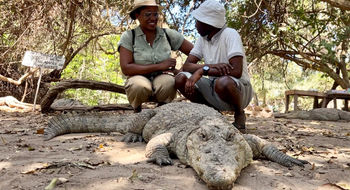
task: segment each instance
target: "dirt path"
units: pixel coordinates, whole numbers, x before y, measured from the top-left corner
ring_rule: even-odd
[[[44,142],[41,134],[46,122],[53,114],[47,115],[28,113],[9,113],[0,111],[0,190],[20,189],[31,190],[43,189],[55,178],[60,178],[55,189],[77,189],[81,190],[92,189],[120,189],[149,190],[158,189],[175,190],[188,189],[204,190],[208,188],[198,178],[193,170],[180,163],[176,158],[173,166],[160,167],[146,162],[144,155],[145,143],[127,144],[120,142],[121,134],[73,134],[61,136]],[[244,169],[235,184],[233,190],[278,189],[293,190],[304,189],[350,189],[350,124],[345,122],[327,122],[249,117],[247,123],[248,133],[255,134],[276,144],[281,149],[289,154],[313,163],[304,168],[296,167],[289,169],[265,160],[255,160],[251,165]],[[230,120],[233,116],[228,116]]]

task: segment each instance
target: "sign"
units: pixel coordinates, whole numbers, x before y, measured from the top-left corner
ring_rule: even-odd
[[[65,60],[64,56],[59,56],[47,54],[37,53],[39,52],[26,51],[22,61],[22,65],[32,67],[37,67],[51,69],[62,69],[64,65]]]

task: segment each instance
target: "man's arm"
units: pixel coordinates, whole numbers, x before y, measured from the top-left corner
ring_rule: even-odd
[[[227,75],[232,76],[236,78],[240,78],[242,76],[243,64],[243,57],[241,56],[235,56],[231,58],[230,57],[229,64],[224,63],[210,64],[198,64],[196,63],[200,60],[195,56],[190,54],[187,59],[183,67],[183,70],[189,72],[193,73],[197,71],[198,69],[202,69],[202,67],[206,65],[210,67],[210,69],[208,73],[209,76],[223,76]]]
[[[233,56],[235,57],[230,58],[229,62],[232,67],[231,71],[230,69],[230,73],[229,75],[234,77],[237,78],[241,78],[243,70],[243,56]]]
[[[195,56],[191,54],[190,53],[186,60],[183,66],[183,71],[184,71],[188,72],[193,73],[204,66],[205,65],[200,65],[196,63],[201,60]]]
[[[236,78],[240,78],[242,74],[243,64],[243,57],[241,56],[235,56],[231,58],[230,57],[229,64],[223,63],[211,64],[207,65],[211,68],[210,69],[208,73],[209,76],[226,76],[226,75],[235,77]]]

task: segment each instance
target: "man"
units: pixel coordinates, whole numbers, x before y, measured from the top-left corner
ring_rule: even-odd
[[[176,76],[175,81],[175,87],[187,98],[193,102],[206,104],[215,108],[220,111],[224,111],[233,110],[235,119],[234,126],[245,132],[245,124],[246,118],[243,110],[249,103],[252,98],[253,91],[248,74],[246,59],[241,39],[237,31],[231,28],[226,27],[225,7],[215,0],[206,0],[192,13],[196,21],[196,28],[201,37],[197,40],[186,61],[183,67],[183,71]],[[196,64],[202,59],[204,59],[204,64]]]

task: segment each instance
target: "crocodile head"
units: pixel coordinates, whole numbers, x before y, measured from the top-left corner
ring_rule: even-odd
[[[228,121],[221,117],[215,116],[205,118],[198,123],[199,127],[197,128],[188,136],[186,144],[187,148],[187,156],[188,163],[197,173],[203,181],[205,181],[210,189],[231,189],[235,180],[239,175],[241,170],[249,164],[252,160],[252,153],[251,149],[239,131],[235,128]]]

